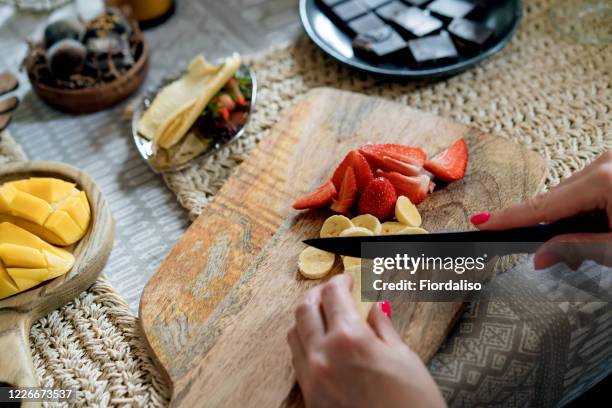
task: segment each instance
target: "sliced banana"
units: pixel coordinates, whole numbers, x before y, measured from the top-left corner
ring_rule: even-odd
[[[424,229],[419,227],[414,227],[406,226],[401,230],[396,233],[399,234],[405,235],[416,234],[426,234],[429,232],[428,231]]]
[[[345,269],[344,273],[349,274],[353,277],[353,283],[352,296],[357,306],[358,310],[360,314],[364,320],[368,317],[370,310],[374,302],[361,301],[361,266],[354,266],[349,268]]]
[[[403,229],[407,228],[407,226],[401,223],[392,221],[387,221],[389,222],[384,222],[381,226],[381,231],[380,235],[395,235],[400,233],[399,231],[403,230]]]
[[[339,236],[341,232],[354,226],[350,219],[342,215],[333,215],[325,220],[320,232],[320,237],[323,238],[331,237],[335,237]]]
[[[362,227],[351,227],[353,228],[346,229],[341,232],[339,236],[342,237],[351,237],[368,236],[372,236],[374,235],[372,231],[366,228]]]
[[[364,214],[350,219],[354,226],[366,228],[370,230],[375,235],[380,234],[381,230],[381,224],[377,217],[370,214]]]
[[[300,253],[298,263],[298,269],[303,276],[308,279],[319,279],[325,277],[332,269],[335,262],[335,254],[312,247],[307,247]]]
[[[422,222],[421,216],[418,210],[414,204],[405,196],[401,196],[396,200],[395,212],[395,216],[398,221],[403,224],[407,225],[411,227],[419,227]]]
[[[343,265],[345,269],[356,266],[361,267],[361,258],[354,257],[348,256],[343,256],[342,259]]]

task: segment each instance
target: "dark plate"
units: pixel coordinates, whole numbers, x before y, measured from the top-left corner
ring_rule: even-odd
[[[414,68],[393,63],[374,64],[355,56],[351,44],[351,38],[338,28],[327,16],[315,0],[300,0],[299,9],[301,20],[307,35],[326,53],[341,63],[357,70],[369,73],[377,76],[395,78],[427,78],[449,76],[463,71],[500,51],[508,42],[519,25],[522,14],[522,0],[501,0],[490,3],[494,4],[484,20],[479,20],[494,30],[494,37],[490,45],[474,56],[461,56],[458,61],[427,68]]]

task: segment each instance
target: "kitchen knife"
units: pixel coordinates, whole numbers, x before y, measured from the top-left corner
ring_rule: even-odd
[[[495,243],[506,242],[514,244],[509,246],[497,245],[490,246],[495,255],[506,255],[514,253],[532,253],[544,242],[558,235],[574,233],[602,233],[610,231],[608,218],[604,210],[599,210],[580,214],[551,223],[496,231],[472,231],[401,235],[366,236],[358,237],[339,237],[310,239],[303,241],[307,245],[340,255],[362,257],[362,243]]]

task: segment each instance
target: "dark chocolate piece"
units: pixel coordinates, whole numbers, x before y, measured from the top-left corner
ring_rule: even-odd
[[[335,16],[341,21],[345,23],[362,15],[368,12],[368,10],[360,1],[356,0],[350,0],[333,7],[332,11]]]
[[[392,21],[409,35],[417,37],[425,36],[435,32],[443,27],[443,22],[420,9],[416,7],[411,7],[395,16]]]
[[[448,19],[461,18],[467,15],[475,9],[475,5],[466,1],[462,0],[435,0],[427,6],[427,9],[439,16],[443,18]]]
[[[385,26],[385,23],[373,13],[369,13],[351,21],[348,25],[349,29],[355,34],[359,34],[374,30],[379,28]]]
[[[344,1],[346,0],[318,0],[320,1],[326,6],[330,8],[335,6]]]
[[[409,9],[404,3],[398,0],[395,0],[390,3],[376,9],[375,12],[382,18],[389,21],[393,20],[394,17],[400,13]]]
[[[363,58],[378,61],[391,58],[406,48],[407,44],[405,40],[394,30],[388,26],[384,26],[377,29],[364,33],[358,35],[352,42],[355,54]]]
[[[471,51],[476,51],[483,47],[492,36],[493,30],[482,24],[461,18],[457,18],[452,21],[448,28],[448,30],[459,47],[468,49]]]
[[[431,1],[432,0],[405,0],[405,1],[413,6],[422,6]]]
[[[420,65],[436,63],[442,61],[448,61],[456,59],[459,55],[450,37],[447,32],[443,31],[442,33],[408,41],[408,46],[415,62]]]
[[[375,9],[389,2],[391,0],[360,0],[362,3],[364,5],[371,10]]]

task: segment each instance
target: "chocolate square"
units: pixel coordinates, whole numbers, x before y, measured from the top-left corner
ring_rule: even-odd
[[[475,4],[462,0],[435,0],[427,6],[427,9],[439,16],[443,18],[448,19],[461,18],[467,15],[475,9]]]
[[[443,22],[420,9],[416,7],[411,7],[395,16],[392,21],[410,36],[419,37],[425,36],[434,33],[443,27]]]
[[[332,8],[332,13],[341,21],[345,23],[364,14],[368,12],[368,10],[360,1],[356,0],[350,0],[340,4]]]
[[[376,9],[375,12],[382,18],[386,20],[390,21],[398,14],[410,8],[402,2],[398,0],[394,0],[394,1]]]
[[[391,0],[360,0],[363,4],[364,5],[371,10],[375,9],[389,2]]]
[[[422,6],[431,1],[432,0],[405,0],[407,3],[412,5],[413,6]]]
[[[467,49],[471,51],[477,51],[483,47],[491,38],[493,34],[493,30],[486,26],[485,25],[461,18],[453,19],[451,23],[448,27],[448,30],[459,47]]]
[[[415,62],[420,65],[431,64],[442,61],[450,61],[456,59],[459,55],[448,33],[444,31],[442,33],[408,41],[408,46]]]
[[[352,33],[356,34],[360,34],[377,29],[386,25],[383,21],[373,13],[369,13],[364,15],[349,22],[348,27]]]
[[[319,0],[323,5],[329,7],[327,8],[331,8],[346,0]]]
[[[352,44],[356,55],[362,58],[377,61],[383,61],[393,58],[406,49],[407,43],[395,30],[388,26],[384,26],[377,29],[364,33],[360,34],[354,39]]]

